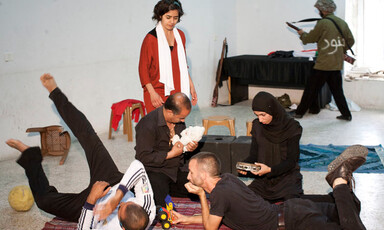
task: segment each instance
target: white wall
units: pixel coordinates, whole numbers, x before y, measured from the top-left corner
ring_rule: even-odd
[[[288,28],[285,22],[298,21],[307,18],[319,18],[318,10],[314,6],[315,0],[272,0],[268,1],[264,0],[242,0],[238,2],[236,10],[237,30],[237,50],[238,54],[252,54],[267,55],[269,52],[279,50],[301,50],[314,47],[314,45],[309,45],[303,46],[295,30]],[[337,7],[336,15],[340,17],[344,18],[344,14],[345,4],[344,0],[335,0]],[[305,30],[309,30],[314,26],[315,22],[311,23],[303,23],[297,25]]]
[[[62,1],[52,0],[2,0],[0,4],[0,77],[0,125],[1,129],[0,142],[4,143],[8,138],[18,138],[32,145],[39,143],[39,134],[27,139],[26,128],[56,124],[63,124],[42,86],[40,85],[39,76],[46,71],[52,73],[60,86],[70,99],[89,119],[97,132],[107,132],[112,103],[128,98],[142,99],[142,91],[137,70],[141,43],[147,32],[154,28],[155,24],[151,19],[153,8],[157,0],[134,1],[130,0],[85,0],[81,1],[71,0]],[[222,41],[226,35],[235,41],[235,33],[229,34],[236,27],[234,14],[235,0],[196,0],[183,2],[185,13],[179,26],[187,36],[187,52],[191,75],[196,86],[199,98],[199,106],[208,106],[211,97],[216,68],[217,58],[220,54]],[[3,143],[0,147],[0,160],[13,157],[9,148]]]
[[[21,139],[28,144],[37,144],[39,140],[38,134],[27,139],[25,130],[30,127],[43,126],[62,123],[39,81],[39,76],[45,72],[50,72],[55,76],[59,85],[75,105],[86,114],[97,132],[106,132],[108,128],[111,104],[127,98],[142,99],[142,91],[139,80],[137,68],[141,43],[147,32],[154,28],[155,24],[151,19],[153,8],[157,0],[134,1],[130,0],[85,0],[81,1],[71,0],[60,1],[54,0],[1,0],[0,5],[0,124],[2,131],[0,135],[0,142],[4,143],[10,137]],[[274,50],[290,50],[303,48],[296,34],[285,26],[285,21],[293,21],[310,17],[317,17],[317,11],[313,6],[314,0],[182,0],[185,15],[178,26],[185,32],[187,39],[186,47],[191,76],[196,86],[199,98],[198,107],[208,107],[211,100],[218,60],[220,56],[223,38],[227,37],[229,48],[229,56],[245,54],[266,54]],[[0,146],[0,160],[13,157],[9,148],[4,144]],[[337,0],[338,9],[337,14],[343,17],[345,5],[344,0]],[[224,86],[220,92],[220,100],[227,100]]]

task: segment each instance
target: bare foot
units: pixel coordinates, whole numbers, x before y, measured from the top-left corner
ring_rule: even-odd
[[[51,74],[47,73],[46,73],[44,74],[40,77],[40,81],[41,80],[43,86],[47,89],[50,94],[56,87],[57,89],[57,85],[55,81],[53,76]]]
[[[29,148],[30,147],[24,144],[24,143],[19,140],[14,139],[10,139],[6,141],[6,144],[13,148],[14,148],[20,151],[20,152],[24,152],[25,150]]]

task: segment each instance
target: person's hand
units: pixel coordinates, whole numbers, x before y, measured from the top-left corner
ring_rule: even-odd
[[[196,91],[193,84],[191,85],[190,86],[190,91],[192,99],[191,102],[194,107],[196,105],[198,100]]]
[[[103,220],[107,218],[116,208],[118,204],[118,201],[117,204],[112,200],[114,199],[110,199],[107,203],[103,204],[96,205],[94,208],[94,216],[98,216],[98,220]]]
[[[175,145],[173,145],[172,149],[168,152],[166,160],[167,159],[168,159],[176,157],[182,154],[183,153],[183,149],[184,145],[180,142],[176,142]]]
[[[161,96],[155,91],[154,91],[150,93],[150,97],[152,105],[156,108],[157,108],[163,105],[164,103],[164,102]]]
[[[237,170],[237,172],[243,175],[247,175],[247,171],[241,170]]]
[[[255,174],[253,175],[261,176],[271,172],[271,168],[268,166],[262,163],[259,163],[255,162],[255,165],[260,167],[262,168],[258,171],[251,171],[251,173]]]
[[[111,187],[110,187],[108,182],[102,181],[96,181],[93,185],[91,190],[87,198],[87,202],[90,204],[94,205],[98,199],[105,196],[109,191]]]
[[[183,215],[175,211],[172,211],[172,213],[173,223],[176,224],[180,223],[181,224],[185,224],[189,221],[186,220],[188,220],[188,216]]]
[[[304,32],[301,28],[299,31],[296,32],[301,36]]]
[[[56,87],[57,89],[57,85],[55,81],[53,76],[52,75],[48,73],[44,73],[40,78],[42,84],[48,91],[50,94]]]
[[[184,185],[186,189],[187,189],[189,193],[192,193],[200,196],[201,195],[205,194],[205,191],[200,187],[195,185],[190,182],[189,182]]]
[[[198,146],[198,143],[194,141],[193,141],[189,143],[188,143],[186,147],[187,149],[187,151],[191,152],[195,150]]]
[[[99,220],[103,220],[105,219],[116,209],[124,195],[125,194],[121,191],[123,190],[118,189],[115,193],[113,197],[110,197],[110,198],[107,202],[103,204],[99,204],[94,207],[94,214]]]

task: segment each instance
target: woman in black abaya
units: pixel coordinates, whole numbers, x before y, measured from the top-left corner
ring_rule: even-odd
[[[289,116],[274,96],[266,92],[259,92],[254,98],[252,104],[252,110],[257,116],[252,125],[252,141],[250,154],[243,162],[254,163],[262,168],[257,172],[252,172],[255,176],[254,180],[248,187],[257,194],[271,202],[275,202],[297,197],[303,193],[302,186],[302,177],[298,163],[300,152],[299,142],[302,134],[302,128],[299,123]],[[239,173],[246,175],[248,172],[239,170]]]

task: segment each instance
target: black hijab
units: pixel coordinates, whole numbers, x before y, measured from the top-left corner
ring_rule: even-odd
[[[272,120],[269,124],[265,124],[259,123],[261,125],[261,129],[266,139],[273,143],[281,143],[291,137],[301,134],[302,128],[299,123],[286,113],[285,109],[283,108],[274,96],[269,93],[265,92],[259,92],[254,98],[252,104],[252,111],[262,111],[267,113],[272,116]]]

